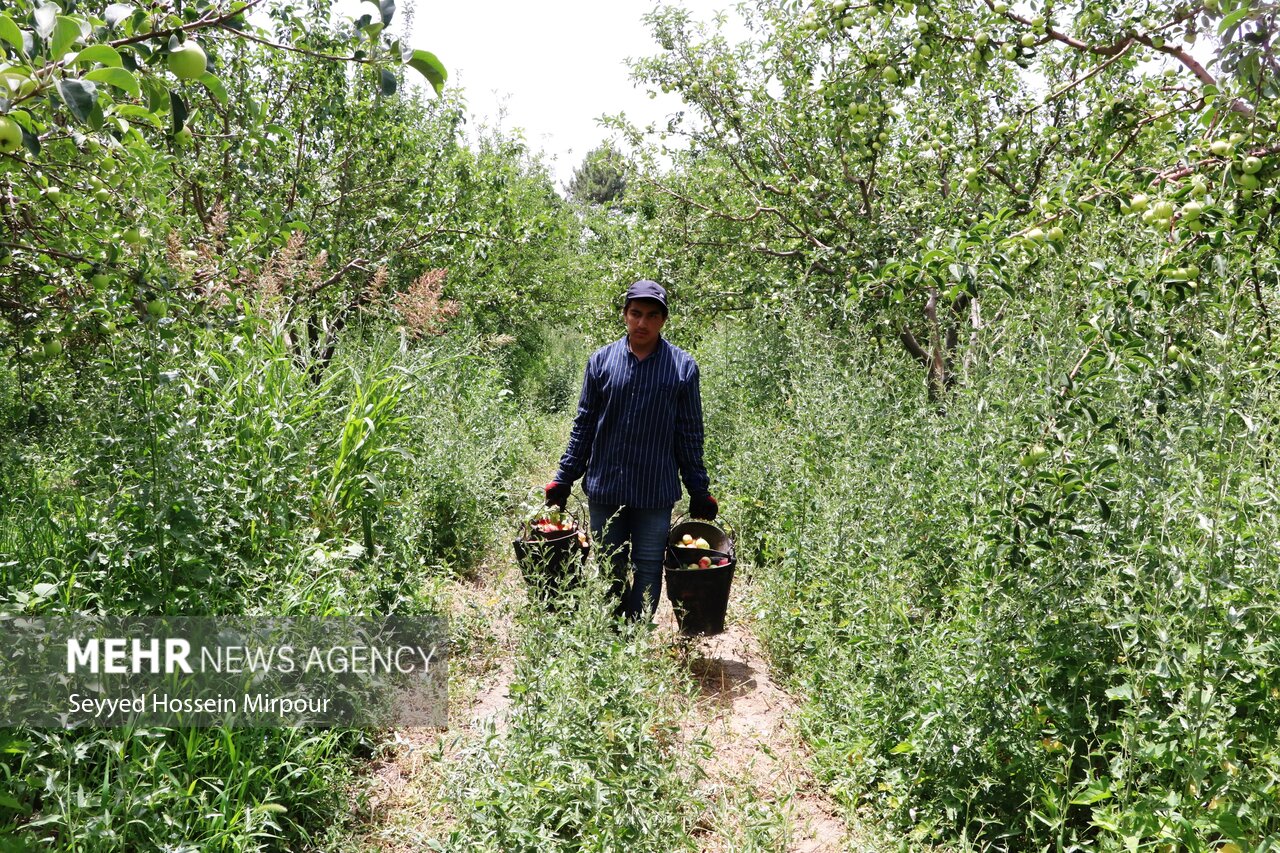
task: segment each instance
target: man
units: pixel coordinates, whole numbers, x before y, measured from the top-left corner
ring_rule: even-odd
[[[690,516],[713,521],[718,510],[703,462],[703,425],[698,366],[692,357],[660,336],[668,315],[666,290],[653,281],[639,280],[627,290],[622,311],[627,336],[596,351],[588,360],[578,409],[567,448],[554,480],[545,487],[546,503],[564,508],[574,481],[584,475],[593,539],[613,558],[614,594],[621,598],[619,612],[634,620],[646,606],[651,618],[656,609],[662,581],[662,565],[673,506],[681,495],[680,478],[690,494]],[[627,584],[628,562],[634,563],[634,582]]]

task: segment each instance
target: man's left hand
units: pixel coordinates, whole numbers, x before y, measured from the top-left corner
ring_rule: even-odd
[[[715,498],[708,494],[703,496],[694,496],[690,498],[689,507],[689,511],[692,518],[710,521],[714,521],[718,513],[718,503]]]

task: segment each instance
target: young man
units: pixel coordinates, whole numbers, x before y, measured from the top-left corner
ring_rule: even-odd
[[[613,557],[614,593],[621,598],[619,612],[637,619],[646,606],[650,618],[656,609],[662,581],[662,564],[673,506],[681,495],[680,479],[690,494],[690,516],[713,521],[718,510],[703,462],[703,425],[698,366],[690,355],[660,337],[668,312],[666,290],[653,281],[639,280],[626,291],[623,312],[627,336],[594,352],[587,364],[577,415],[555,479],[545,487],[547,504],[564,507],[574,481],[584,475],[593,539]],[[627,584],[628,562],[634,563],[634,582]]]

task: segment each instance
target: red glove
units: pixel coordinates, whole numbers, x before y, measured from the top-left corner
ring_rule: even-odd
[[[691,496],[689,504],[689,511],[692,518],[710,521],[714,521],[718,513],[718,503],[715,498],[709,494],[702,496]]]
[[[563,512],[571,492],[572,484],[562,483],[552,481],[544,487],[546,505],[558,507]]]

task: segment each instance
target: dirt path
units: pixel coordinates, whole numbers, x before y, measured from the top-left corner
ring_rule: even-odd
[[[745,847],[743,815],[755,809],[783,816],[783,838],[774,838],[775,849],[799,853],[849,850],[850,835],[834,804],[823,794],[807,769],[807,749],[793,724],[798,710],[797,700],[773,681],[758,641],[746,621],[744,583],[735,583],[725,634],[682,641],[676,637],[677,627],[669,602],[664,601],[657,614],[660,625],[684,651],[685,660],[701,691],[685,727],[687,736],[703,738],[712,748],[704,784],[709,800],[717,805],[702,847],[703,851],[734,851]]]
[[[524,604],[525,596],[518,570],[511,561],[500,559],[482,566],[474,579],[449,584],[450,617],[474,628],[464,633],[475,640],[465,654],[451,653],[449,729],[407,728],[394,731],[391,742],[363,780],[368,806],[359,819],[369,828],[360,836],[360,849],[404,853],[419,851],[449,825],[449,816],[438,796],[446,763],[492,724],[496,731],[502,731],[510,702],[508,690],[514,675],[515,638],[513,612]]]
[[[681,639],[666,595],[656,616],[661,633],[699,687],[683,728],[686,737],[708,743],[710,750],[701,787],[709,808],[697,828],[703,852],[762,850],[797,853],[877,848],[852,836],[831,800],[823,794],[808,769],[808,751],[795,726],[798,700],[774,682],[747,615],[745,578],[735,584],[726,633],[711,638]],[[449,585],[452,619],[460,620],[470,647],[454,651],[451,662],[449,729],[399,729],[363,781],[368,807],[360,817],[367,829],[361,839],[364,849],[403,853],[421,849],[426,842],[443,834],[453,818],[439,795],[450,760],[491,732],[504,732],[517,649],[514,614],[526,603],[523,582],[512,560],[498,556],[472,580]]]

